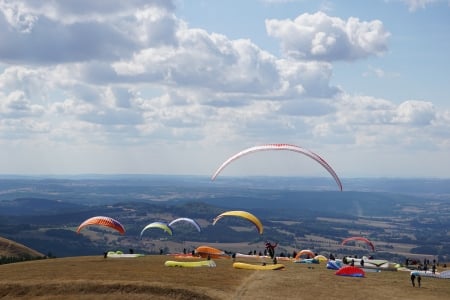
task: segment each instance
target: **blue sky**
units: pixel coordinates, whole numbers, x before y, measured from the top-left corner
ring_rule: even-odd
[[[125,173],[210,175],[229,156],[248,147],[270,143],[287,143],[300,146],[322,155],[341,177],[450,177],[450,2],[445,0],[314,1],[310,0],[175,1],[102,1],[50,2],[0,0],[0,174],[40,174]],[[327,171],[306,157],[284,153],[258,153],[242,159],[225,170],[223,175],[276,175],[327,176]]]

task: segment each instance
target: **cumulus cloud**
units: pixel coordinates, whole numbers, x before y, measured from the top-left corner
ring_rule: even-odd
[[[417,126],[428,125],[435,119],[435,115],[436,113],[433,104],[430,102],[410,100],[402,103],[397,107],[396,115],[393,122],[406,123]]]
[[[346,94],[339,95],[335,102],[336,111],[306,120],[308,125],[314,136],[314,140],[337,144],[342,143],[368,149],[375,147],[394,147],[407,149],[411,151],[426,150],[431,146],[443,149],[450,141],[444,133],[449,127],[448,113],[437,113],[431,102],[412,100],[403,102],[398,105],[391,101],[384,99],[372,97]]]
[[[357,18],[351,17],[347,20],[329,16],[322,12],[318,12],[314,14],[305,13],[299,16],[294,20],[287,19],[283,20],[273,19],[266,20],[266,30],[269,35],[280,40],[283,53],[289,57],[306,60],[323,60],[327,61],[344,60],[352,60],[364,58],[374,55],[380,55],[387,51],[388,47],[387,44],[390,33],[385,30],[382,22],[378,20],[374,20],[369,22],[361,21]]]
[[[389,34],[380,20],[362,21],[356,18],[342,19],[330,16],[322,12],[300,15],[294,20],[266,20],[266,30],[269,35],[279,40],[283,51],[281,56],[272,54],[249,39],[231,39],[225,35],[190,26],[176,16],[173,2],[164,0],[98,2],[94,1],[0,1],[0,39],[9,43],[0,43],[0,141],[14,139],[26,149],[38,144],[60,150],[64,153],[75,145],[88,153],[114,149],[118,155],[123,151],[129,153],[149,153],[148,149],[159,151],[166,145],[176,145],[196,152],[201,145],[209,150],[210,145],[227,146],[231,143],[240,144],[289,141],[320,146],[332,144],[336,147],[374,147],[381,144],[423,147],[412,139],[432,141],[441,147],[449,146],[450,113],[439,111],[428,101],[406,101],[402,103],[365,95],[353,95],[333,83],[333,63],[338,60],[352,61],[382,54],[387,51]],[[396,75],[379,68],[370,66],[366,76],[392,76]],[[167,155],[164,150],[158,154]]]
[[[22,118],[27,117],[38,116],[42,114],[44,110],[42,106],[32,104],[30,100],[26,98],[24,92],[16,90],[7,95],[2,95],[0,92],[0,99],[2,99],[0,106],[0,115],[4,118]]]
[[[33,63],[47,63],[51,64],[69,62],[113,60],[129,56],[137,49],[158,44],[174,43],[175,21],[169,0],[166,5],[161,1],[142,2],[138,1],[123,3],[119,1],[91,4],[91,1],[80,1],[74,5],[70,2],[56,2],[51,5],[46,2],[26,1],[1,1],[0,8],[0,39],[9,42],[0,44],[0,59],[9,62],[22,64]],[[145,3],[142,9],[138,10],[135,5]]]

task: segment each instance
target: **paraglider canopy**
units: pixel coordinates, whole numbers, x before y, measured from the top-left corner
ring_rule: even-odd
[[[121,234],[125,234],[125,229],[123,225],[118,221],[112,218],[104,216],[97,216],[89,218],[80,224],[77,230],[77,233],[81,233],[79,232],[85,227],[90,225],[94,225],[108,227],[113,229],[117,231]]]
[[[342,264],[340,262],[336,261],[331,261],[331,260],[327,262],[327,264],[326,268],[328,269],[335,270],[339,270],[341,268]]]
[[[213,219],[213,225],[215,225],[217,221],[221,219],[226,216],[233,216],[242,218],[247,220],[251,222],[255,225],[258,230],[258,231],[261,235],[263,232],[263,226],[261,222],[257,217],[250,213],[245,211],[228,211],[219,215]]]
[[[229,256],[223,251],[219,249],[212,247],[204,245],[202,246],[200,246],[195,249],[195,254],[203,258],[208,258],[206,257],[213,258],[229,258]]]
[[[191,224],[196,228],[198,232],[201,232],[201,229],[198,223],[194,220],[190,218],[189,218],[181,217],[183,218],[178,218],[171,221],[168,225],[170,227],[171,227],[176,223],[182,221],[187,222]]]
[[[375,247],[373,243],[369,240],[367,238],[361,237],[355,236],[357,237],[351,237],[347,238],[342,241],[341,245],[345,245],[347,242],[352,241],[361,241],[367,244],[371,248],[374,253],[375,251]]]
[[[152,228],[156,228],[161,229],[166,232],[170,235],[172,235],[172,231],[171,229],[166,223],[162,222],[153,222],[145,226],[142,230],[140,234],[141,238],[142,238],[143,233],[148,229]]]
[[[226,161],[222,163],[212,176],[210,180],[215,180],[215,179],[227,165],[241,157],[248,154],[260,151],[275,150],[284,150],[291,151],[305,155],[309,157],[324,167],[332,176],[336,182],[341,192],[343,189],[342,184],[339,178],[336,173],[328,163],[321,157],[317,154],[307,149],[298,146],[287,144],[267,144],[265,145],[255,146],[243,150],[227,159]]]
[[[296,254],[295,259],[299,259],[302,255],[306,255],[309,258],[313,258],[315,257],[315,253],[314,253],[310,250],[305,249],[300,251]]]
[[[363,269],[357,267],[351,266],[344,266],[335,272],[335,275],[343,276],[358,277],[364,277],[365,275],[365,273]]]

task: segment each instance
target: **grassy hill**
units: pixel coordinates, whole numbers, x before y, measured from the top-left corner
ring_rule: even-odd
[[[165,261],[173,258],[163,255],[150,255],[136,258],[106,259],[99,255],[51,259],[0,265],[0,298],[15,299],[19,298],[46,299],[162,299],[333,299],[447,299],[450,294],[450,281],[445,279],[423,278],[421,288],[412,288],[408,272],[391,272],[367,273],[365,278],[355,278],[335,276],[333,271],[326,269],[325,264],[313,265],[296,264],[291,262],[284,262],[286,269],[279,271],[262,271],[240,270],[232,268],[232,259],[216,259],[217,268],[172,268],[163,266]]]
[[[0,237],[0,255],[1,257],[28,258],[44,257],[45,256],[41,253],[25,246],[25,245],[21,244],[5,238]]]

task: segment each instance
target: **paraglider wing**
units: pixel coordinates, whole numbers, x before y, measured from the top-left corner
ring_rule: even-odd
[[[276,150],[284,150],[291,151],[303,154],[311,158],[317,162],[325,168],[332,176],[338,185],[340,190],[343,190],[342,184],[337,174],[325,160],[317,154],[311,151],[298,146],[287,144],[268,144],[266,145],[256,146],[248,148],[232,156],[225,161],[215,172],[211,178],[212,181],[218,176],[225,167],[235,160],[245,155],[255,152],[259,151]]]
[[[166,223],[162,222],[153,222],[145,226],[140,233],[141,239],[144,232],[145,231],[150,228],[158,228],[163,230],[169,234],[170,235],[172,235],[172,231],[171,229]]]
[[[262,234],[263,232],[263,226],[261,222],[257,217],[250,213],[245,211],[228,211],[221,214],[214,218],[213,223],[213,225],[215,225],[217,221],[226,216],[233,216],[242,218],[246,219],[254,224],[257,228],[259,233]]]
[[[335,270],[339,270],[341,267],[340,263],[336,261],[328,261],[327,264],[326,268],[328,269]]]
[[[356,277],[364,277],[365,275],[365,273],[363,269],[357,267],[351,266],[345,266],[343,267],[342,267],[338,270],[335,273],[335,275],[343,276]]]
[[[80,224],[77,230],[77,233],[81,233],[79,232],[85,227],[91,225],[96,225],[108,227],[117,230],[120,234],[124,234],[125,232],[124,226],[121,223],[114,219],[109,217],[101,216],[97,216],[89,218]]]
[[[223,251],[219,249],[212,247],[204,245],[202,246],[200,246],[195,249],[195,254],[203,258],[208,258],[206,257],[213,258],[229,258],[229,256]]]
[[[201,232],[201,229],[198,223],[194,220],[190,218],[186,218],[182,217],[184,218],[179,218],[175,219],[168,224],[169,228],[170,227],[174,224],[181,221],[185,221],[191,223],[196,228],[198,232]]]
[[[307,258],[313,258],[315,257],[315,253],[310,250],[305,249],[300,251],[299,251],[295,257],[295,259],[300,259],[302,255],[305,255],[309,257]]]
[[[371,247],[372,251],[375,251],[375,247],[373,243],[369,240],[367,238],[361,237],[351,237],[344,239],[341,244],[341,245],[345,245],[347,242],[356,240],[358,241],[362,241],[369,245]]]

